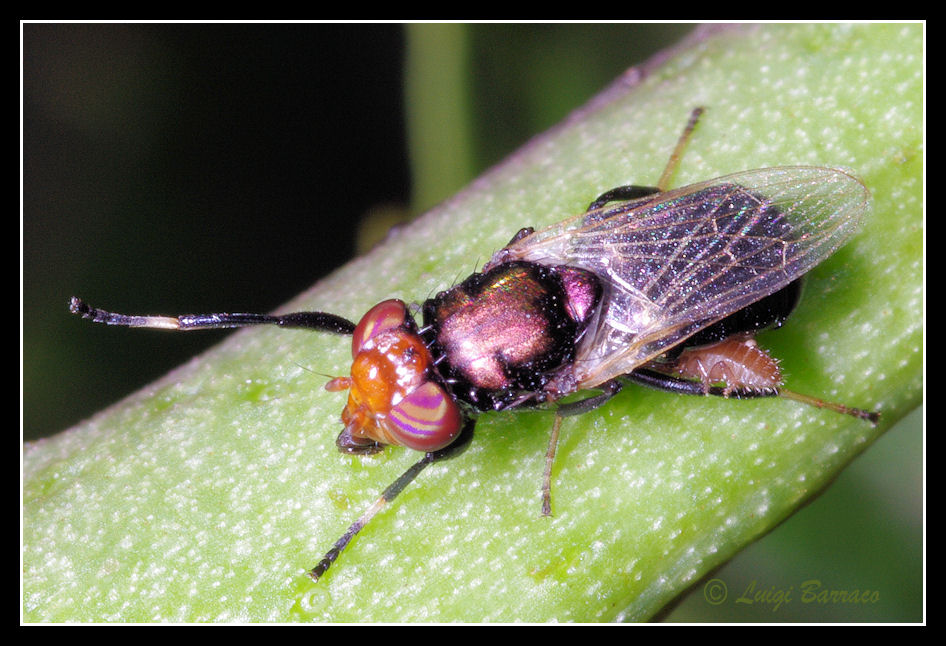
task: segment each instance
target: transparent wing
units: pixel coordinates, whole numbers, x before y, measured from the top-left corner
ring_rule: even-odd
[[[541,264],[578,266],[597,274],[605,285],[604,303],[579,346],[574,369],[578,387],[589,388],[637,368],[703,328],[787,285],[829,256],[852,235],[869,208],[869,192],[859,180],[843,171],[817,167],[780,167],[743,172],[628,202],[608,204],[523,238],[500,252],[504,260],[522,259]]]

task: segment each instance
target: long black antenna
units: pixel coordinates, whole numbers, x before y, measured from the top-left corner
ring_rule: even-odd
[[[227,313],[193,314],[176,316],[126,315],[91,307],[76,296],[70,299],[70,311],[86,319],[99,323],[129,327],[139,327],[180,331],[207,329],[234,328],[270,324],[282,327],[308,329],[350,335],[354,332],[356,325],[343,317],[323,312],[299,312],[282,315],[272,315],[249,313]]]

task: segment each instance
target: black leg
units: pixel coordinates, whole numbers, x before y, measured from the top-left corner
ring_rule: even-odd
[[[712,387],[707,388],[700,382],[671,376],[655,370],[640,368],[622,378],[647,387],[679,394],[698,395],[703,396],[707,395],[738,399],[745,399],[767,397],[780,397],[862,419],[876,425],[880,418],[880,412],[861,409],[795,392],[781,387],[768,389]]]
[[[327,571],[355,536],[366,526],[369,521],[389,503],[429,465],[435,462],[455,457],[462,453],[468,446],[473,437],[473,432],[475,425],[475,419],[470,418],[466,423],[460,434],[452,444],[440,450],[427,453],[396,479],[368,509],[348,529],[344,534],[325,555],[317,565],[307,573],[316,582]]]
[[[612,201],[625,201],[641,198],[668,190],[670,180],[678,165],[683,152],[704,110],[701,106],[693,110],[685,127],[681,134],[656,187],[630,185],[618,187],[604,193],[591,203],[588,210],[595,210]]]
[[[573,402],[558,405],[557,412],[559,416],[566,417],[582,414],[590,411],[604,404],[618,393],[622,389],[623,385],[620,381],[614,379],[595,387],[602,391],[601,394],[593,396]]]
[[[659,188],[653,187],[630,185],[625,185],[614,188],[603,193],[596,198],[589,206],[587,210],[590,211],[596,210],[613,201],[627,201],[653,195],[660,192]]]
[[[734,388],[730,389],[718,386],[707,387],[701,382],[672,376],[653,369],[640,368],[622,377],[630,381],[649,388],[681,394],[696,395],[703,396],[708,395],[738,399],[779,396],[779,389],[762,390],[758,389]]]

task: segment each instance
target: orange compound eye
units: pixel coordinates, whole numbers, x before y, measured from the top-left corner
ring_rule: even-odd
[[[362,348],[372,339],[384,333],[396,330],[404,326],[408,319],[407,305],[402,301],[397,299],[390,299],[376,305],[367,312],[358,323],[353,334],[352,345],[352,354],[353,358],[357,357]]]
[[[422,451],[434,451],[450,445],[462,429],[462,415],[456,402],[439,384],[429,379],[428,369],[434,360],[422,339],[407,323],[407,309],[401,301],[382,302],[363,317],[356,330],[353,349],[357,349],[352,365],[350,378],[340,378],[329,383],[334,390],[350,386],[349,400],[343,415],[347,434],[354,439],[369,439],[382,444],[395,444]]]
[[[438,450],[451,444],[460,432],[462,424],[462,416],[456,403],[441,386],[429,380],[412,392],[392,409],[387,419],[386,427],[394,443],[416,450],[428,452]]]

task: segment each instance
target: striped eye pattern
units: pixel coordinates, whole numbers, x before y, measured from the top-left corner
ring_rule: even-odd
[[[352,345],[354,363],[351,377],[333,380],[330,384],[333,390],[350,387],[349,401],[343,414],[347,432],[355,445],[370,440],[382,444],[394,444],[425,452],[435,451],[451,444],[460,432],[463,424],[462,414],[454,398],[438,383],[430,379],[429,368],[434,361],[418,333],[403,301],[392,299],[380,303],[367,312],[355,328]]]
[[[455,402],[440,385],[432,381],[428,381],[409,394],[389,411],[387,427],[397,444],[416,450],[428,452],[437,450],[451,444],[462,428],[461,414]]]

